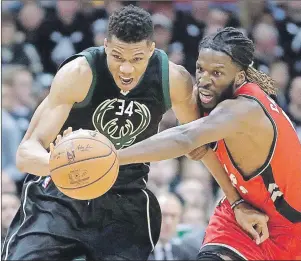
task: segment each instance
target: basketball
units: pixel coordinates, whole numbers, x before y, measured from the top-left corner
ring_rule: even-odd
[[[116,180],[118,175],[119,167],[116,149],[108,138],[96,131],[86,130],[78,130],[65,137],[62,138],[51,153],[50,158],[50,172],[53,181],[59,190],[66,195],[74,199],[85,200],[93,199],[101,196],[107,192],[112,187]]]

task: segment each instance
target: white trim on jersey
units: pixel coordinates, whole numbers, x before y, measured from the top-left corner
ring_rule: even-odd
[[[153,251],[155,247],[153,242],[152,235],[150,220],[150,209],[149,205],[150,203],[149,196],[145,190],[141,189],[146,196],[147,200],[147,204],[146,209],[147,207],[146,211],[147,209],[147,216],[148,230],[150,241],[150,242],[152,246],[152,251]],[[144,178],[143,180],[145,181]]]
[[[8,254],[9,246],[11,243],[13,239],[19,231],[24,224],[26,220],[26,214],[25,207],[27,199],[28,194],[28,190],[31,185],[40,181],[42,177],[39,177],[38,179],[34,181],[30,181],[27,185],[25,189],[24,196],[24,200],[22,206],[22,207],[24,218],[20,226],[11,236],[7,242],[5,250],[5,255],[4,260],[7,260]],[[5,243],[7,239],[5,239],[3,246],[4,249]]]

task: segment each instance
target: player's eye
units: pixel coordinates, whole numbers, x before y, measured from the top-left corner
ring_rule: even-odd
[[[138,62],[142,60],[142,58],[140,57],[136,57],[132,60],[135,62]]]
[[[203,68],[199,66],[197,66],[197,71],[199,72],[203,72]]]
[[[221,72],[217,71],[213,71],[213,75],[217,77],[221,76],[223,74]]]
[[[113,54],[115,55],[111,55],[117,60],[122,60],[121,56],[117,55]]]

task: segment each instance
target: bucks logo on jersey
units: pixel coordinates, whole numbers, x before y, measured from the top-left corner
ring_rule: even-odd
[[[147,106],[136,101],[128,101],[121,99],[114,98],[106,100],[99,105],[96,109],[93,115],[93,122],[94,126],[99,132],[103,134],[110,139],[117,149],[132,145],[135,141],[138,135],[145,131],[149,124],[151,120],[151,115],[149,110]]]

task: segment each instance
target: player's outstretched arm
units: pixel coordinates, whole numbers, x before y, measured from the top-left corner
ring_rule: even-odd
[[[180,66],[170,63],[169,69],[170,87],[170,95],[172,104],[172,108],[177,118],[181,124],[187,123],[196,120],[200,118],[199,109],[197,103],[197,95],[193,89],[193,85],[191,77],[188,71],[184,68]],[[201,160],[217,181],[220,186],[223,190],[228,199],[231,204],[240,198],[239,194],[233,186],[228,176],[217,157],[209,146],[202,146],[194,150],[193,154],[197,156],[193,159]]]
[[[132,163],[138,163],[158,161],[181,156],[186,154],[198,147],[232,136],[240,132],[244,132],[248,130],[250,124],[257,122],[261,117],[265,117],[264,113],[257,103],[242,97],[234,100],[227,100],[219,104],[208,116],[183,125],[166,130],[151,137],[132,146],[119,151],[120,164],[124,165]]]
[[[85,97],[88,91],[92,81],[92,72],[85,58],[80,57],[68,63],[61,68],[56,75],[53,81],[49,95],[45,99],[40,105],[35,112],[28,129],[18,149],[16,159],[17,167],[23,172],[41,176],[49,175],[49,154],[46,149],[48,148],[50,143],[56,138],[67,118],[74,103],[82,101]]]

